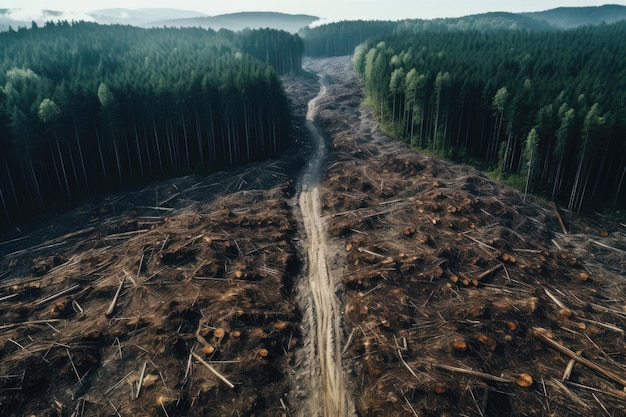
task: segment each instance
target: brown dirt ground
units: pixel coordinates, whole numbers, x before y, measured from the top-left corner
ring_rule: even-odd
[[[626,320],[626,229],[622,226],[563,213],[569,234],[563,233],[550,203],[530,196],[525,203],[521,193],[494,182],[472,168],[424,156],[382,134],[367,108],[361,106],[362,90],[352,71],[349,58],[316,61],[314,67],[329,78],[329,98],[321,107],[318,123],[332,144],[321,204],[330,235],[345,249],[344,306],[346,326],[344,358],[350,368],[358,416],[558,416],[623,415],[625,411],[626,346],[623,339]],[[571,357],[557,351],[551,341],[579,355],[568,378],[563,377]],[[597,371],[580,362],[579,356],[598,366]]]
[[[280,160],[254,164],[234,171],[180,178],[105,197],[94,197],[73,211],[40,222],[0,242],[0,416],[177,416],[194,415],[288,416],[300,401],[289,397],[298,365],[294,351],[302,345],[301,316],[293,287],[302,267],[296,242],[297,226],[290,202],[295,192],[295,181],[306,145],[304,121],[307,101],[318,93],[316,78],[285,79],[285,84],[294,106],[297,132],[296,145]],[[198,359],[202,359],[234,385],[232,389]],[[111,313],[106,314],[119,288],[119,297]]]

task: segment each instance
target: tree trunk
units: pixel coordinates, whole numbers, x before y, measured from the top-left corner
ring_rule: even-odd
[[[55,137],[57,149],[60,161],[66,189],[67,194],[71,199],[71,193],[67,177],[66,169],[65,166],[58,138],[56,136],[56,131],[55,133]],[[55,165],[55,170],[56,168],[56,163]]]
[[[134,124],[134,131],[136,147],[140,168],[140,173],[143,178],[144,174],[144,173],[142,153],[140,147],[140,142],[138,133],[137,129],[137,125],[135,121]]]
[[[10,171],[8,163],[5,157],[4,160],[4,164],[7,174],[7,176],[13,197],[15,203],[17,204],[18,200],[14,183],[13,178]]]
[[[529,188],[530,181],[532,168],[533,168],[533,157],[534,149],[531,148],[531,152],[529,158],[529,164],[525,188],[524,197],[523,201],[526,202],[527,193]]]
[[[156,148],[158,161],[159,163],[160,171],[161,175],[164,173],[163,166],[162,158],[159,141],[156,124],[153,114],[153,123],[154,137]]]
[[[610,148],[606,145],[600,165],[598,168],[594,186],[592,191],[591,200],[594,202],[598,193],[598,189],[603,182],[603,174],[605,170],[606,162],[609,156],[609,150]]]
[[[249,119],[248,115],[247,106],[246,107],[244,103],[244,121],[245,131],[246,149],[247,161],[250,161],[251,157],[250,140],[250,136]]]
[[[204,165],[204,158],[205,160],[202,138],[202,133],[201,124],[198,111],[198,105],[194,106],[195,110],[195,117],[196,133],[196,137],[198,145],[198,150],[201,164]]]
[[[181,107],[181,115],[183,127],[184,143],[186,156],[187,164],[187,171],[189,172],[191,171],[190,164],[190,160],[189,147],[188,138],[185,120],[185,116],[183,111]]]
[[[31,158],[29,154],[28,157],[28,162],[30,169],[35,189],[35,191],[39,204],[43,203],[43,199],[42,196],[41,191],[34,166]]]
[[[624,179],[626,175],[626,164],[624,164],[624,168],[622,171],[621,178],[620,176],[619,184],[617,188],[613,205],[613,212],[615,211],[619,196],[623,185]]]
[[[120,181],[122,180],[122,172],[120,156],[117,142],[115,136],[113,132],[113,125],[111,122],[112,136],[112,140],[114,148],[114,155],[115,155],[118,174]]]
[[[145,125],[142,125],[143,138],[143,142],[146,150],[147,158],[146,158],[148,166],[148,169],[151,174],[153,173],[152,162],[152,156],[150,152],[150,148],[148,144],[148,139]]]
[[[78,148],[81,165],[83,173],[83,176],[87,190],[88,193],[90,189],[90,188],[84,160],[84,156],[82,150],[77,128],[76,123],[73,112],[72,113],[72,118],[75,136]]]
[[[7,203],[6,203],[2,189],[1,185],[0,187],[0,201],[2,204],[4,210],[3,210],[5,214],[7,220],[10,221],[10,215],[8,209]]]
[[[580,213],[586,193],[587,188],[591,175],[590,175],[594,164],[592,162],[588,164],[589,167],[585,176],[585,182],[578,202],[577,213]]]
[[[556,192],[560,187],[562,174],[562,165],[564,157],[564,152],[562,152],[558,162],[556,174],[554,181],[551,200],[552,199],[553,202],[555,200]]]
[[[57,184],[59,188],[59,192],[63,193],[64,191],[64,186],[60,176],[58,165],[56,159],[52,145],[50,145],[50,149],[49,150],[53,164],[54,172],[55,172],[55,176],[57,180]]]
[[[584,150],[583,148],[583,153],[580,160],[575,177],[574,183],[572,188],[568,205],[568,210],[573,210],[576,204],[579,183],[583,168],[583,163],[585,159],[586,151],[586,141]]]

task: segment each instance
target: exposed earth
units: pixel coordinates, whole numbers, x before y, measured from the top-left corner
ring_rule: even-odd
[[[596,219],[584,219],[496,183],[472,168],[425,156],[384,135],[363,102],[362,90],[348,57],[309,61],[306,67],[324,76],[322,92],[315,76],[283,80],[293,104],[297,135],[295,146],[280,160],[254,164],[230,172],[179,178],[109,196],[93,198],[71,211],[0,238],[0,416],[353,416],[522,416],[623,415],[626,411],[625,321],[626,227]],[[321,135],[305,121],[309,102],[320,92],[309,111]]]

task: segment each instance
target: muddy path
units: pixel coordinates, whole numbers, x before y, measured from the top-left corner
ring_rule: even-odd
[[[311,135],[314,151],[303,173],[298,201],[306,238],[304,245],[306,249],[308,269],[308,284],[303,288],[308,294],[310,306],[310,326],[314,357],[310,364],[313,375],[320,377],[319,381],[314,377],[311,381],[310,409],[306,415],[342,417],[350,415],[350,402],[345,385],[341,361],[341,310],[339,301],[335,295],[336,283],[328,263],[330,259],[326,237],[327,232],[321,216],[320,199],[320,179],[327,152],[324,139],[314,123],[318,110],[318,102],[327,95],[326,80],[320,75],[321,88],[318,96],[308,103],[307,126]]]

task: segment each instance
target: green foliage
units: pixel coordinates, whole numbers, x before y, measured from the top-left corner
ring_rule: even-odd
[[[61,114],[61,110],[57,104],[53,101],[47,98],[40,103],[38,113],[39,117],[43,123],[51,123],[58,119]]]
[[[494,108],[497,112],[504,112],[508,97],[508,91],[506,87],[503,87],[498,90],[494,96],[493,102],[492,104]]]
[[[351,55],[354,51],[355,47],[370,38],[391,34],[398,28],[398,22],[382,21],[360,21],[345,21],[326,24],[311,28],[307,27],[302,29],[299,33],[304,40],[304,51],[306,56],[321,57]]]
[[[626,22],[616,24],[566,31],[532,32],[510,31],[448,31],[395,35],[373,38],[358,46],[355,51],[355,70],[363,77],[368,101],[387,130],[417,146],[444,155],[463,155],[468,159],[483,160],[488,165],[498,167],[501,178],[523,178],[524,187],[547,194],[550,189],[554,199],[564,202],[569,198],[572,209],[601,207],[608,202],[624,203],[624,188],[620,182],[626,161],[622,156],[626,131],[626,53],[622,45],[626,44]],[[405,74],[404,84],[399,80]]]
[[[304,47],[302,39],[298,35],[294,35],[287,32],[268,28],[269,29],[245,30],[237,36],[237,44],[241,50],[273,67],[280,74],[296,74],[302,72],[302,59]]]
[[[128,26],[102,26],[84,22],[71,24],[64,22],[0,34],[0,173],[1,212],[12,218],[40,209],[44,201],[49,202],[98,190],[111,189],[130,183],[199,170],[214,170],[240,163],[275,156],[289,144],[290,113],[287,100],[274,65],[282,72],[299,72],[302,60],[302,42],[297,36],[274,30],[246,31],[242,33],[196,29],[141,29]]]

